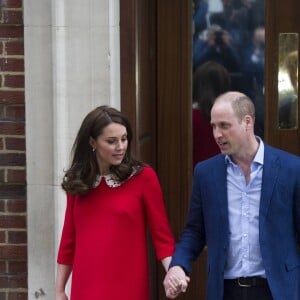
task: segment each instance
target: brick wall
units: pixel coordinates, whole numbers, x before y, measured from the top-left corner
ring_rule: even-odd
[[[25,124],[24,79],[24,64],[23,21],[22,0],[0,0],[0,300],[23,300],[27,299],[27,242],[26,219],[26,177]]]

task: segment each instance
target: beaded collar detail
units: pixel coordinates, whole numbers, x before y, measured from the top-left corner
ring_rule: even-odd
[[[95,188],[100,185],[102,179],[104,179],[109,187],[114,188],[120,186],[121,184],[112,174],[104,175],[105,176],[101,175],[98,174],[94,183],[93,186]]]
[[[95,188],[100,185],[102,179],[104,178],[104,179],[106,183],[110,188],[114,188],[118,187],[128,180],[138,172],[136,171],[138,170],[134,169],[130,176],[126,180],[121,182],[112,174],[104,175],[100,175],[98,174],[94,183],[93,186]]]

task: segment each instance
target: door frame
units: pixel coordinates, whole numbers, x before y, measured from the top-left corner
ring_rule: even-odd
[[[300,26],[299,15],[300,3],[296,0],[287,0],[283,2],[281,1],[265,0],[266,9],[266,54],[265,77],[265,141],[271,145],[295,154],[299,156],[300,154],[300,122],[297,129],[278,129],[278,123],[278,73],[279,33],[298,33],[300,38]],[[300,105],[298,105],[298,121],[300,117]],[[298,88],[299,84],[299,76],[298,79]],[[298,92],[298,100],[299,98],[299,90]],[[298,70],[299,68],[299,61],[298,63]]]
[[[181,232],[185,221],[188,207],[192,176],[192,154],[191,89],[191,76],[192,64],[191,55],[192,47],[191,2],[178,0],[171,1],[135,0],[121,0],[120,5],[120,55],[121,77],[121,110],[128,115],[132,123],[135,136],[133,143],[133,150],[139,158],[149,156],[144,156],[145,147],[141,148],[140,129],[143,119],[140,115],[141,111],[140,107],[143,102],[141,86],[146,76],[145,66],[149,65],[149,61],[143,55],[143,41],[146,37],[153,39],[155,64],[152,86],[155,91],[153,95],[151,111],[155,113],[155,124],[152,128],[152,143],[150,147],[155,153],[154,159],[151,160],[151,164],[157,171],[164,195],[165,203],[171,226],[177,240]],[[152,299],[165,299],[162,283],[164,272],[160,266],[155,269],[152,268],[152,278],[155,282],[152,287]],[[143,14],[153,14],[149,24],[145,26]],[[191,287],[186,299],[192,299],[193,288]],[[150,2],[154,3],[149,8]]]
[[[141,41],[147,36],[153,40],[155,63],[151,86],[155,92],[150,96],[153,97],[152,110],[155,114],[155,123],[152,127],[151,151],[155,154],[151,161],[153,167],[157,170],[164,194],[166,206],[172,229],[177,240],[186,221],[192,178],[192,124],[191,119],[192,101],[191,97],[192,83],[192,1],[164,1],[154,0],[150,12],[144,12],[145,7],[149,7],[149,0],[121,0],[120,5],[121,85],[121,109],[130,117],[135,133],[139,133],[141,124],[140,107],[143,102],[141,83],[144,79],[143,68],[148,59],[143,59]],[[265,142],[280,148],[300,155],[300,129],[283,132],[277,129],[276,125],[277,87],[277,68],[278,44],[277,37],[279,32],[286,31],[298,32],[299,28],[297,13],[299,5],[298,0],[287,0],[288,2],[265,0],[266,12],[265,20],[266,28],[265,107]],[[203,260],[193,271],[192,277],[197,279],[192,281],[186,295],[182,295],[180,299],[193,299],[204,298],[205,288],[205,269]],[[153,277],[155,281],[153,299],[165,299],[162,283],[163,273],[161,269],[155,268]],[[147,150],[141,147],[140,136],[136,134],[133,147],[138,157],[150,157],[142,154]],[[144,13],[152,14],[149,36],[149,27],[142,26]],[[148,32],[143,32],[143,28],[148,28]]]

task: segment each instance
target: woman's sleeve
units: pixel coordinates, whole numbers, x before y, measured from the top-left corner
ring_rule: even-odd
[[[60,244],[58,252],[57,261],[60,264],[68,265],[72,265],[73,263],[74,254],[75,246],[75,229],[73,217],[74,197],[75,196],[67,195],[67,207],[66,207],[64,223],[61,237]]]
[[[173,254],[175,245],[175,241],[170,227],[164,203],[163,198],[161,187],[156,174],[152,168],[148,167],[144,167],[143,173],[145,177],[143,181],[143,186],[144,202],[146,214],[147,219],[153,243],[156,253],[157,258],[160,260],[164,258]]]

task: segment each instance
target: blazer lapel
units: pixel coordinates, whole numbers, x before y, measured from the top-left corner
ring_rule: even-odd
[[[262,228],[266,217],[274,189],[275,185],[279,172],[279,158],[272,150],[269,146],[265,144],[264,159],[263,173],[262,180],[262,185],[260,205],[260,224]]]
[[[218,203],[219,203],[220,211],[220,217],[224,219],[222,220],[225,222],[220,222],[220,224],[228,224],[228,207],[227,186],[227,170],[225,161],[225,157],[224,155],[220,155],[216,164],[216,166],[214,169],[213,177],[212,179],[215,185],[215,191]]]

